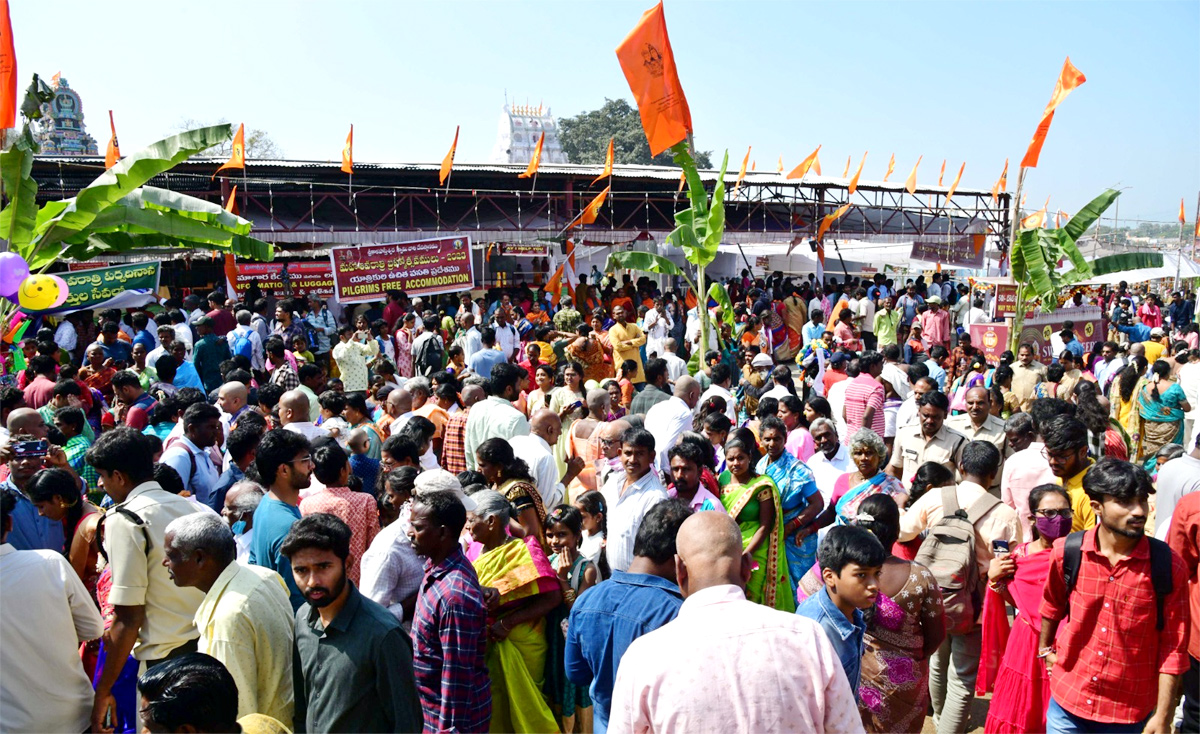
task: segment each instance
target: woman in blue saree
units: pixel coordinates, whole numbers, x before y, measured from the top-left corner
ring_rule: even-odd
[[[818,541],[814,522],[825,505],[810,469],[786,449],[788,431],[782,420],[775,416],[768,416],[760,422],[760,438],[765,451],[756,468],[757,472],[772,479],[779,489],[783,519],[784,548],[790,577],[794,580],[800,579],[815,563]]]
[[[1138,391],[1138,410],[1140,429],[1139,461],[1143,461],[1147,470],[1153,470],[1159,450],[1168,443],[1183,443],[1184,414],[1192,408],[1178,382],[1171,378],[1171,366],[1164,360],[1156,360],[1151,368],[1151,374],[1145,385]]]

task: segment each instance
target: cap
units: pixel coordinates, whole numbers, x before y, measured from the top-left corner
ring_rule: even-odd
[[[457,496],[467,511],[474,511],[477,505],[474,500],[465,494],[460,483],[455,475],[443,469],[426,470],[419,474],[415,481],[415,494],[418,498],[422,494],[431,492],[442,491],[451,492]]]
[[[830,359],[831,364],[839,364],[848,361],[849,357],[845,353],[841,352],[835,352]]]
[[[755,368],[764,367],[770,367],[774,366],[774,362],[770,355],[764,353],[760,353],[755,355],[751,362],[751,366]]]
[[[1151,337],[1161,337],[1165,334],[1164,330],[1160,327],[1155,327],[1150,330]]]
[[[928,303],[933,304],[941,304],[943,299],[939,296],[931,296],[926,299]]]

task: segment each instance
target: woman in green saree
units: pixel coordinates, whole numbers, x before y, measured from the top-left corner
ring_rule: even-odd
[[[486,661],[491,679],[492,707],[490,730],[494,732],[552,732],[558,730],[558,724],[542,692],[547,650],[544,617],[560,604],[562,596],[556,573],[543,551],[538,537],[512,538],[505,533],[513,512],[509,501],[497,491],[485,490],[471,495],[478,507],[468,515],[468,527],[474,539],[482,545],[481,553],[473,562],[489,610]]]
[[[1158,360],[1152,365],[1149,380],[1138,392],[1138,408],[1141,441],[1137,458],[1149,471],[1153,470],[1159,449],[1169,443],[1183,443],[1184,414],[1192,409],[1184,392],[1176,380],[1172,379],[1170,364],[1164,360]]]
[[[756,443],[750,430],[737,429],[725,445],[726,470],[718,477],[721,501],[731,517],[737,521],[741,530],[744,548],[752,557],[756,564],[746,588],[746,597],[752,601],[789,612],[795,609],[794,591],[787,567],[784,545],[781,500],[778,488],[769,477],[758,475],[755,469],[759,456]]]

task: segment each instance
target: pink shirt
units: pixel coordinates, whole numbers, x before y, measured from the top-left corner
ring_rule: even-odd
[[[346,574],[357,584],[359,583],[362,556],[379,530],[378,509],[373,495],[363,492],[356,492],[346,487],[325,487],[301,500],[299,508],[302,516],[318,513],[330,513],[342,519],[351,528],[350,554],[347,560]]]
[[[692,499],[689,503],[689,507],[694,511],[716,511],[727,512],[721,500],[713,494],[701,483]],[[668,497],[673,498],[677,498],[677,493],[675,487],[673,486],[667,490]]]
[[[882,438],[885,430],[885,415],[883,407],[885,392],[881,384],[869,374],[862,372],[859,376],[850,380],[846,389],[845,414],[847,429],[843,443],[849,444],[850,438],[862,427],[862,420],[868,406],[874,408],[870,428]]]
[[[931,309],[918,317],[917,322],[921,325],[923,338],[927,347],[935,345],[949,346],[950,315],[948,311],[939,308],[936,312]]]
[[[815,449],[815,445],[810,432],[806,429],[799,426],[789,433],[785,446],[785,450],[797,457],[800,461],[805,462],[813,455]]]
[[[1041,454],[1045,444],[1034,441],[1024,450],[1014,453],[1004,461],[1000,486],[1002,501],[1015,510],[1022,527],[1023,537],[1032,538],[1031,530],[1032,522],[1029,507],[1029,497],[1031,490],[1042,484],[1057,484],[1059,479],[1051,472],[1047,459]]]
[[[864,732],[857,705],[839,659],[821,627],[810,619],[750,602],[738,586],[724,585],[702,589],[687,596],[675,620],[633,641],[622,658],[615,681],[608,729],[612,731],[665,734],[702,731],[721,732],[767,732],[790,731],[848,734]]]

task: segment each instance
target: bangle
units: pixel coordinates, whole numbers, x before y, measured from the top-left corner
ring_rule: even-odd
[[[1040,648],[1036,658],[1042,659],[1046,658],[1049,654],[1055,653],[1055,648],[1052,646],[1048,647]]]

